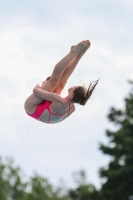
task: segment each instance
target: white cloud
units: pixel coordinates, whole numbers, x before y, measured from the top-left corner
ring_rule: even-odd
[[[131,0],[125,0],[127,1],[123,0],[122,1],[120,0],[119,0],[120,4],[121,4],[125,7],[123,8],[127,8],[131,11],[133,8],[133,1]],[[116,0],[114,0],[114,1],[115,1]]]
[[[119,68],[125,68],[132,67],[133,65],[133,55],[129,55],[127,56],[121,55],[123,56],[119,56],[116,63],[116,67]]]
[[[24,52],[23,51],[19,46],[19,37],[15,32],[9,31],[5,31],[1,37],[0,40],[0,56],[1,54],[0,65],[2,66],[0,72],[0,74],[7,75],[13,77],[18,75],[18,69],[21,64],[22,60],[24,56]],[[20,62],[17,62],[18,61]],[[20,73],[20,70],[19,71]]]
[[[76,106],[77,108],[76,112],[73,114],[75,117],[79,119],[79,118],[82,119],[88,118],[90,116],[95,114],[100,111],[102,111],[103,107],[103,104],[100,99],[96,98],[93,100],[89,100],[85,106]]]
[[[129,80],[132,81],[133,81],[133,75],[132,73],[129,77]]]

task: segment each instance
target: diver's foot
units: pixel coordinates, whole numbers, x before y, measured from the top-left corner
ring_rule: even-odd
[[[90,46],[89,45],[85,47],[77,56],[79,58],[81,58],[89,48]]]
[[[77,55],[78,54],[84,50],[85,48],[86,50],[90,47],[90,41],[89,40],[85,40],[83,41],[78,44],[71,47],[71,52]],[[87,49],[86,49],[86,48],[87,48]]]

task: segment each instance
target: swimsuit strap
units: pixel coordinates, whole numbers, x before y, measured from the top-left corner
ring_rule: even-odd
[[[48,124],[50,121],[50,119],[51,113],[49,112]]]
[[[50,108],[51,102],[46,100],[45,104],[46,106],[46,108],[49,112],[48,122],[47,123],[51,122],[50,121],[50,117],[52,113],[51,114]]]
[[[64,113],[63,113],[64,115],[67,111],[68,112],[68,116],[69,116],[71,108],[75,107],[74,106],[73,104],[70,108],[70,101],[66,98],[64,98],[68,101],[69,107],[69,109]]]
[[[69,117],[70,111],[70,110],[73,106],[70,108],[70,102],[67,98],[66,101],[67,99],[69,106],[68,115]]]
[[[57,116],[63,115],[68,112],[68,117],[70,113],[70,111],[71,109],[74,105],[71,107],[70,106],[70,101],[69,100],[65,98],[68,102],[69,108],[67,111],[61,114],[56,114],[51,112],[50,107],[51,102],[50,101],[46,101],[47,107],[48,112],[49,110],[49,114],[48,123],[50,122],[50,118],[51,114]]]

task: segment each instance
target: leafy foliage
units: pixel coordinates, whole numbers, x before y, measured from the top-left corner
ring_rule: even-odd
[[[114,200],[118,200],[119,199],[124,200],[129,199],[129,197],[133,195],[133,89],[131,89],[131,92],[125,100],[125,107],[123,111],[115,109],[116,108],[111,108],[108,117],[109,121],[117,125],[119,125],[119,127],[116,131],[112,131],[108,130],[106,132],[107,137],[109,137],[109,143],[110,144],[106,145],[101,144],[100,147],[101,151],[105,154],[111,156],[111,160],[109,164],[107,169],[103,168],[100,169],[100,176],[105,179],[106,179],[105,183],[102,186],[101,191],[102,199]]]
[[[70,199],[71,200],[97,200],[99,196],[98,192],[92,184],[88,184],[86,179],[87,177],[85,171],[82,170],[77,173],[74,173],[74,178],[77,185],[76,189],[70,189],[68,192]]]
[[[7,158],[5,162],[1,157],[0,159],[0,200],[46,200],[68,200],[68,197],[65,195],[60,195],[61,191],[61,188],[59,188],[55,189],[48,181],[48,180],[36,174],[34,174],[34,176],[30,178],[29,182],[26,182],[22,181],[22,173],[20,168],[14,166],[13,160]]]
[[[23,183],[21,179],[20,168],[16,167],[13,166],[13,161],[10,159],[6,159],[6,163],[3,162],[2,158],[0,158],[0,199],[5,200],[12,199],[16,200],[20,200],[22,198],[26,200],[27,200],[26,195],[27,197],[25,190],[27,186],[27,183]]]

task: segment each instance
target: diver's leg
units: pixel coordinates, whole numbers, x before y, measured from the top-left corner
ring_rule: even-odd
[[[68,65],[61,78],[57,86],[53,92],[58,93],[56,94],[60,94],[63,89],[65,86],[69,77],[70,77],[77,65],[80,60],[84,54],[88,49],[90,46],[90,44],[88,44],[88,46],[83,49],[78,55],[73,58],[73,59]]]
[[[45,82],[43,83],[41,87],[45,90],[52,92],[54,91],[60,81],[61,78],[66,69],[69,64],[74,58],[76,56],[84,49],[85,49],[88,44],[88,39],[87,41],[83,41],[81,42],[77,45],[72,47],[70,52],[60,61],[58,62],[54,68],[53,72],[49,79]]]
[[[81,51],[84,52],[81,50],[86,48],[86,43],[85,43],[81,45],[78,45],[76,47],[78,46],[78,50],[74,47],[72,47],[70,53],[66,56],[58,63],[56,65],[53,72],[52,76],[48,77],[46,81],[43,82],[41,86],[42,88],[43,89],[49,91],[49,92],[53,92],[57,86],[61,78],[61,80],[62,84],[65,84],[65,75],[62,79],[61,77],[65,70],[66,70],[67,66],[72,67],[72,65],[74,69],[74,64],[75,62],[75,66],[78,61],[77,57],[75,56],[79,55],[79,58],[81,54],[80,53]],[[25,108],[27,112],[32,113],[33,109],[33,107],[43,102],[45,100],[37,96],[32,93],[27,99],[25,102]],[[71,62],[75,57],[75,61],[73,61],[73,65]],[[58,90],[57,93],[59,91],[59,87],[58,86]],[[64,82],[63,83],[63,78],[64,80]],[[80,50],[79,48],[80,46]],[[71,72],[72,74],[72,71]],[[67,75],[67,72],[66,73]]]

